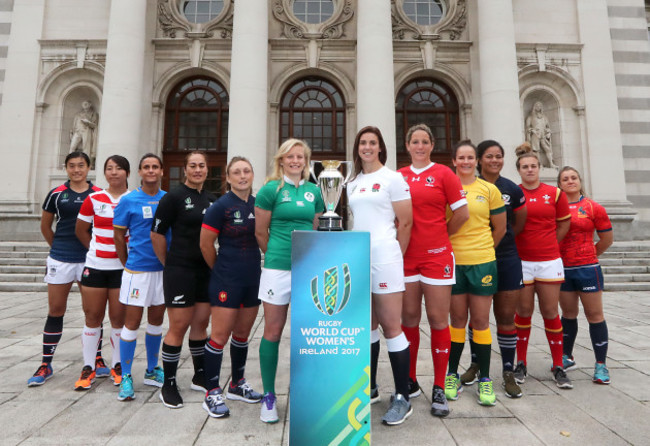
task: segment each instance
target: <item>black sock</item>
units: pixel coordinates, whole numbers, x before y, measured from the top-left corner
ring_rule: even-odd
[[[237,385],[244,376],[248,350],[248,339],[238,339],[233,336],[231,336],[230,350],[232,373],[231,385]]]
[[[402,394],[407,401],[409,400],[409,393],[408,382],[410,366],[410,351],[408,347],[400,351],[392,352],[388,352],[394,379],[395,389],[396,394]]]
[[[473,329],[471,325],[472,324],[469,324],[467,334],[468,332],[468,338],[470,347],[471,361],[473,363],[477,363],[477,365],[479,361],[476,350],[476,344],[474,343],[473,336]]]
[[[204,358],[205,346],[208,340],[209,339],[195,340],[189,339],[189,348],[192,358],[194,369],[195,375],[203,373],[204,369]]]
[[[220,387],[219,381],[219,377],[221,369],[223,356],[223,346],[219,345],[211,339],[205,344],[204,351],[205,349],[204,364],[205,368],[204,372],[205,376],[206,388],[209,391],[218,387]]]
[[[45,324],[43,334],[43,351],[42,362],[47,364],[51,363],[54,354],[62,335],[63,325],[63,316],[57,317],[48,315]]]
[[[182,346],[171,346],[163,342],[162,347],[162,361],[164,373],[164,386],[176,386],[176,374],[180,357]]]
[[[371,375],[370,379],[371,383],[371,390],[377,387],[376,379],[377,373],[378,361],[380,349],[380,341],[375,342],[371,343]]]
[[[608,346],[608,330],[607,325],[605,320],[599,323],[589,324],[590,335],[595,356],[597,362],[605,363],[607,354]]]
[[[516,349],[517,337],[516,330],[512,330],[512,332],[497,332],[497,339],[499,346],[502,359],[502,371],[513,371]]]
[[[103,341],[102,343],[103,337],[103,323],[100,329],[100,332],[97,350],[96,357],[102,357],[102,351]]]
[[[452,339],[451,344],[449,360],[448,373],[458,373],[458,367],[459,363],[464,347],[464,343],[454,342]]]
[[[561,320],[563,331],[563,353],[571,358],[573,356],[573,352],[575,341],[577,336],[578,328],[578,319],[569,319],[562,316]]]
[[[489,378],[489,373],[491,354],[491,344],[479,344],[475,344],[477,360],[480,370],[480,378]]]

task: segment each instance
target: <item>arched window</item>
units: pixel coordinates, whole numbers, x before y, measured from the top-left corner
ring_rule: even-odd
[[[458,100],[451,89],[446,85],[431,79],[416,79],[404,85],[397,96],[396,107],[397,157],[398,167],[410,164],[409,156],[404,143],[408,128],[419,123],[426,123],[431,129],[435,139],[435,144],[432,156],[433,161],[451,165],[450,155],[452,146],[460,139],[459,112]]]
[[[282,97],[280,112],[280,136],[281,140],[293,137],[306,140],[312,149],[315,157],[322,159],[326,156],[332,156],[339,159],[345,159],[345,106],[343,97],[338,88],[326,80],[319,78],[309,78],[297,81],[286,90]]]
[[[445,4],[440,0],[403,0],[403,8],[404,12],[412,21],[421,26],[432,25],[438,24],[445,14]]]
[[[206,23],[214,19],[222,12],[224,5],[224,0],[184,0],[182,8],[183,13],[189,22],[196,23]]]
[[[223,86],[215,80],[205,77],[195,77],[181,82],[171,92],[166,103],[163,153],[165,169],[163,180],[163,187],[172,187],[182,181],[182,167],[187,151],[200,150],[207,152],[209,172],[205,188],[216,194],[221,193],[223,169],[226,163],[228,140],[228,111],[229,97]]]
[[[293,5],[293,14],[300,20],[306,23],[313,24],[323,23],[324,22],[331,18],[334,12],[334,2],[331,0],[294,0]]]

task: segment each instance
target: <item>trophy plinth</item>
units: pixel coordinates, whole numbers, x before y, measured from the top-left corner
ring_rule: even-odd
[[[342,222],[342,217],[338,215],[335,211],[341,196],[343,188],[349,180],[353,170],[352,163],[348,161],[328,160],[311,162],[311,173],[320,189],[323,201],[325,205],[325,212],[319,219],[318,231],[343,231]],[[314,171],[314,167],[316,163],[322,164],[324,170],[316,177]],[[341,164],[345,164],[347,169],[345,178],[338,169]]]

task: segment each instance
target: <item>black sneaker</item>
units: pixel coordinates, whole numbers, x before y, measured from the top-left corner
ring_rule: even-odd
[[[566,373],[560,366],[556,366],[553,371],[554,379],[558,388],[565,389],[572,389],[573,385],[571,381],[568,377]]]
[[[432,393],[432,399],[431,412],[433,416],[440,417],[446,417],[450,412],[447,400],[445,394],[444,389],[438,386],[434,386]]]
[[[380,395],[378,391],[378,387],[373,387],[375,388],[371,388],[370,395],[370,403],[373,404],[377,403],[381,401],[381,399]]]
[[[421,389],[417,380],[413,380],[409,377],[408,385],[409,389],[409,398],[415,398],[421,395]]]
[[[527,375],[527,368],[523,361],[519,361],[514,371],[514,377],[517,384],[523,384]]]
[[[193,390],[205,393],[207,393],[207,388],[205,382],[205,376],[203,372],[202,371],[194,374],[190,388]]]
[[[167,386],[163,385],[160,392],[159,396],[164,406],[173,409],[183,408],[183,400],[180,394],[176,385],[175,384]]]

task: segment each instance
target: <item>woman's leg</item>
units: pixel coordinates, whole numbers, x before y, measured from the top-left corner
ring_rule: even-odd
[[[572,359],[574,346],[578,330],[579,300],[578,293],[571,291],[561,291],[559,303],[562,311],[561,321],[563,330],[563,354]]]
[[[449,327],[449,317],[451,301],[451,285],[434,285],[422,284],[422,288],[424,293],[425,307],[430,328],[431,338],[431,351],[434,369],[434,385],[443,388],[448,365],[451,345],[451,341]]]
[[[527,362],[527,352],[532,323],[532,316],[534,309],[535,286],[531,284],[524,287],[521,292],[515,315],[515,323],[517,334],[517,363],[522,363],[525,368]],[[521,382],[524,380],[517,379]],[[526,374],[524,370],[523,374]]]
[[[546,283],[538,282],[535,286],[539,301],[540,311],[543,317],[544,321],[545,330],[553,361],[553,368],[559,367],[563,367],[562,359],[563,349],[562,345],[563,337],[562,325],[558,313],[558,309],[561,283]]]
[[[264,393],[275,393],[275,383],[279,352],[279,345],[283,329],[286,323],[288,309],[288,305],[274,305],[263,301],[265,326],[263,337],[260,344],[260,362]]]
[[[521,294],[521,290],[515,290],[501,291],[496,293],[493,300],[493,311],[497,326],[497,338],[502,359],[502,372],[513,371],[515,358],[517,338],[517,334],[514,321],[516,308]]]
[[[372,299],[373,307],[378,321],[382,328],[386,339],[388,352],[394,379],[396,394],[401,394],[408,402],[409,396],[408,385],[409,363],[409,349],[408,342],[402,331],[401,326],[400,319],[402,311],[402,306],[403,292],[398,293],[380,294],[372,293]]]
[[[406,283],[402,311],[402,329],[409,343],[410,356],[409,375],[410,380],[415,383],[417,382],[417,360],[420,342],[420,334],[419,325],[421,318],[422,291],[421,282],[414,282]]]

